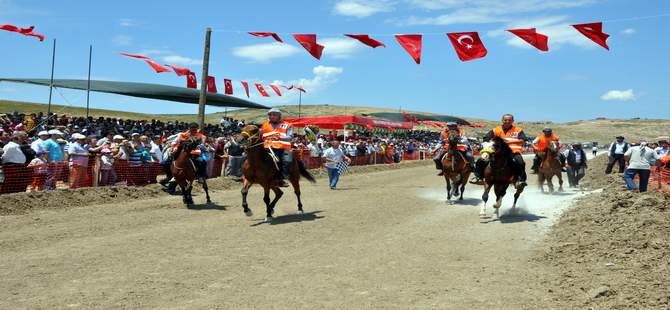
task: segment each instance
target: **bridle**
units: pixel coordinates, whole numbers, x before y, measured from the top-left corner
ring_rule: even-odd
[[[259,136],[260,131],[259,131],[252,135],[245,131],[243,131],[240,135],[244,136],[247,140],[251,142],[253,138],[259,139],[259,142],[244,146],[242,146],[246,149],[250,149],[255,148],[264,144],[264,141],[261,140]]]

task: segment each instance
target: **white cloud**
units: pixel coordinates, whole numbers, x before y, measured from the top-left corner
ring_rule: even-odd
[[[122,46],[127,46],[132,44],[133,40],[134,39],[130,36],[126,35],[116,35],[116,36],[112,38],[112,42],[117,45]]]
[[[355,40],[347,38],[326,38],[319,40],[319,44],[325,45],[324,51],[324,55],[339,59],[344,58],[348,58],[354,54],[362,50],[362,44]]]
[[[488,35],[492,37],[503,37],[507,38],[506,43],[511,46],[523,48],[534,48],[526,42],[519,38],[505,31],[505,29],[526,28],[536,27],[539,33],[546,34],[549,38],[549,44],[550,50],[555,50],[566,44],[584,48],[595,48],[598,46],[582,35],[571,26],[572,22],[567,22],[567,16],[546,16],[540,18],[516,21],[508,24],[501,28],[488,32]]]
[[[636,30],[633,28],[628,28],[624,30],[620,33],[627,35],[631,35],[636,33]]]
[[[235,56],[248,59],[252,62],[261,63],[268,63],[275,59],[289,57],[298,53],[302,50],[292,45],[276,42],[271,43],[257,44],[237,47],[233,48],[232,52]]]
[[[333,9],[333,12],[338,15],[348,16],[360,18],[368,17],[375,14],[382,12],[386,12],[391,11],[393,5],[390,1],[386,0],[341,0],[336,3]]]
[[[129,18],[123,18],[119,20],[119,26],[124,27],[131,27],[136,26],[136,22],[133,20]]]
[[[175,65],[185,65],[183,66],[192,65],[202,65],[202,60],[192,58],[178,55],[170,55],[166,56],[160,58],[168,64]]]
[[[627,101],[636,100],[636,97],[633,91],[633,89],[630,89],[626,90],[611,90],[601,96],[601,99],[607,101],[617,100],[618,101]]]
[[[309,78],[304,78],[293,80],[275,80],[269,83],[256,79],[243,79],[250,83],[250,92],[252,100],[263,103],[270,104],[292,103],[297,101],[299,94],[297,90],[288,91],[280,87],[283,96],[278,97],[265,85],[270,84],[290,86],[291,85],[299,86],[303,87],[306,91],[302,96],[303,98],[308,97],[313,97],[321,92],[325,90],[338,81],[339,77],[343,72],[343,68],[319,65],[312,69],[313,77]],[[269,98],[260,96],[255,88],[254,83],[262,83],[271,96]],[[244,95],[244,89],[234,90]]]

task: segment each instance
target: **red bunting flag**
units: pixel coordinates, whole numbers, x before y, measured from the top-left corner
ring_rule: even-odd
[[[133,54],[127,53],[121,52],[123,53],[119,53],[122,55],[134,58],[143,59],[149,59],[149,57],[143,55],[137,54]]]
[[[294,34],[293,36],[295,40],[301,44],[312,56],[319,60],[320,60],[324,47],[324,46],[317,43],[317,36],[314,34]]]
[[[0,25],[0,30],[4,30],[8,31],[15,32],[22,34],[26,36],[30,36],[37,37],[40,41],[44,41],[45,38],[44,35],[34,33],[33,31],[35,27],[36,26],[31,26],[27,28],[20,28],[16,26],[12,25]]]
[[[156,73],[171,72],[170,70],[158,64],[152,60],[150,59],[144,59],[144,61],[152,67],[156,72]]]
[[[512,33],[528,43],[538,49],[542,51],[548,51],[548,37],[545,35],[536,32],[536,28],[532,28],[528,29],[510,29],[506,31]]]
[[[233,88],[232,81],[229,79],[224,79],[224,93],[228,95],[233,95]]]
[[[250,97],[249,88],[249,86],[247,82],[243,81],[241,81],[241,83],[243,86],[245,90],[246,94],[248,98]]]
[[[216,78],[212,76],[208,76],[207,81],[207,92],[212,93],[217,93],[217,89],[215,79]]]
[[[271,36],[273,38],[278,42],[279,42],[283,43],[282,39],[279,37],[277,33],[271,32],[249,32],[249,34],[254,36],[261,37],[267,37]]]
[[[288,87],[284,85],[279,85],[282,87],[286,89],[287,90],[291,90],[295,87],[292,85],[289,87]]]
[[[304,93],[306,93],[306,90],[304,88],[297,86],[295,86],[295,88]]]
[[[255,83],[255,85],[260,94],[264,97],[269,97],[269,95],[265,90],[261,84]]]
[[[594,42],[600,45],[606,49],[609,50],[606,40],[610,36],[602,31],[602,22],[597,22],[595,23],[591,23],[572,25],[576,29],[582,34]]]
[[[378,46],[387,47],[383,43],[374,39],[369,37],[369,35],[363,34],[345,34],[345,36],[355,39],[359,41],[364,44],[373,48],[380,47]]]
[[[172,68],[175,73],[179,76],[189,75],[189,74],[193,72],[190,69],[182,67],[167,64],[164,66]]]
[[[270,88],[279,96],[283,96],[282,95],[279,89],[276,85],[269,84]]]
[[[187,88],[197,89],[197,79],[195,73],[191,72],[187,75]]]
[[[461,33],[449,33],[447,34],[456,51],[458,56],[461,61],[468,61],[484,57],[487,55],[487,51],[483,43],[480,39],[477,32],[463,32]]]
[[[422,44],[422,34],[404,34],[402,35],[395,35],[396,39],[399,43],[409,54],[414,60],[419,65],[421,60]]]

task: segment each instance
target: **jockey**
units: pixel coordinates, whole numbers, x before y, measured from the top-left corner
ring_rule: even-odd
[[[289,178],[293,161],[292,145],[291,141],[293,137],[293,130],[292,125],[282,120],[281,110],[273,108],[268,111],[268,120],[262,125],[261,130],[262,138],[264,142],[264,147],[271,150],[279,161],[278,164],[280,171],[281,178],[284,180]],[[280,186],[288,186],[285,182]]]
[[[538,171],[541,160],[539,154],[546,152],[547,148],[548,148],[550,143],[553,142],[558,146],[560,145],[559,136],[553,133],[552,129],[547,127],[543,129],[543,133],[539,135],[532,141],[535,151],[535,156],[533,160],[533,164],[531,169],[535,174]]]
[[[522,153],[525,142],[530,140],[524,133],[523,129],[514,125],[514,116],[510,114],[505,114],[502,118],[502,125],[496,127],[487,133],[483,139],[485,142],[489,142],[493,137],[501,137],[509,146],[513,153],[513,160],[515,164],[519,183],[518,186],[523,187],[527,186],[527,176],[525,170],[525,161],[523,160]],[[475,176],[476,179],[471,182],[475,184],[483,184],[484,171],[486,167],[486,163],[480,160],[476,163]]]
[[[190,123],[188,131],[179,133],[175,147],[172,152],[174,152],[179,144],[183,141],[190,139],[195,139],[198,146],[191,153],[191,159],[196,167],[197,171],[198,182],[203,183],[205,176],[206,178],[207,163],[202,156],[202,149],[203,145],[207,138],[205,135],[200,132],[198,123]],[[172,159],[176,161],[176,158]]]
[[[469,141],[464,130],[459,128],[457,123],[453,122],[448,122],[446,127],[441,133],[438,143],[442,145],[442,147],[438,155],[433,159],[436,165],[436,169],[441,171],[439,175],[442,175],[442,159],[447,152],[449,148],[448,142],[450,137],[450,131],[456,131],[459,136],[460,140],[457,146],[458,150],[464,153],[466,159],[470,165],[472,170],[474,170],[474,165],[475,161],[469,143]]]

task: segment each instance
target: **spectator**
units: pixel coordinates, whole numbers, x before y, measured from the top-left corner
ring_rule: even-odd
[[[639,146],[634,146],[629,148],[624,155],[625,160],[627,161],[629,165],[624,174],[624,180],[626,181],[628,189],[637,192],[646,192],[651,168],[661,157],[651,148],[647,147],[647,143],[643,141]],[[634,178],[637,174],[639,177],[639,186],[635,185]]]
[[[616,141],[611,144],[608,151],[609,161],[605,173],[610,174],[615,164],[618,163],[619,173],[624,173],[625,164],[624,155],[629,148],[630,147],[628,143],[624,141],[626,139],[622,136],[617,136]]]
[[[598,148],[598,146],[594,144],[592,148],[592,154],[594,157],[597,156]]]
[[[4,164],[26,164],[27,160],[25,155],[21,148],[21,144],[22,145],[27,136],[25,132],[21,131],[17,131],[12,134],[8,143],[3,147],[2,162]]]
[[[86,172],[88,165],[89,152],[84,146],[86,143],[86,136],[75,132],[72,136],[75,142],[70,145],[68,149],[70,164],[70,188],[76,188],[84,186],[86,183]]]
[[[339,140],[333,140],[331,143],[331,147],[325,150],[323,156],[326,160],[325,167],[328,173],[329,179],[329,185],[331,190],[335,190],[338,182],[340,173],[338,169],[340,163],[344,160],[351,164],[351,159],[347,157],[340,147],[340,143]]]
[[[663,157],[670,154],[670,146],[667,140],[661,140],[663,141],[659,141],[660,147],[659,145],[656,149],[655,147],[655,151],[659,156]]]
[[[100,165],[100,175],[99,186],[106,186],[115,184],[116,179],[116,175],[113,166],[114,158],[111,149],[107,148],[103,148],[100,152],[101,152]]]
[[[241,136],[236,135],[228,141],[224,147],[225,149],[225,153],[228,158],[228,166],[227,164],[225,175],[238,177],[242,177],[242,165],[246,158],[247,157],[243,155],[244,151],[240,144],[237,142]]]
[[[48,167],[47,154],[44,150],[38,149],[36,152],[36,157],[28,163],[28,167],[32,168],[32,178],[31,191],[40,191],[44,190],[47,177],[48,177]]]
[[[567,173],[569,185],[571,187],[579,187],[579,182],[585,175],[585,171],[587,168],[587,160],[586,155],[580,143],[575,143],[569,151],[567,155]]]
[[[36,152],[43,150],[42,144],[45,141],[49,138],[49,135],[47,131],[40,131],[38,134],[38,139],[37,139],[31,143],[31,148]]]

